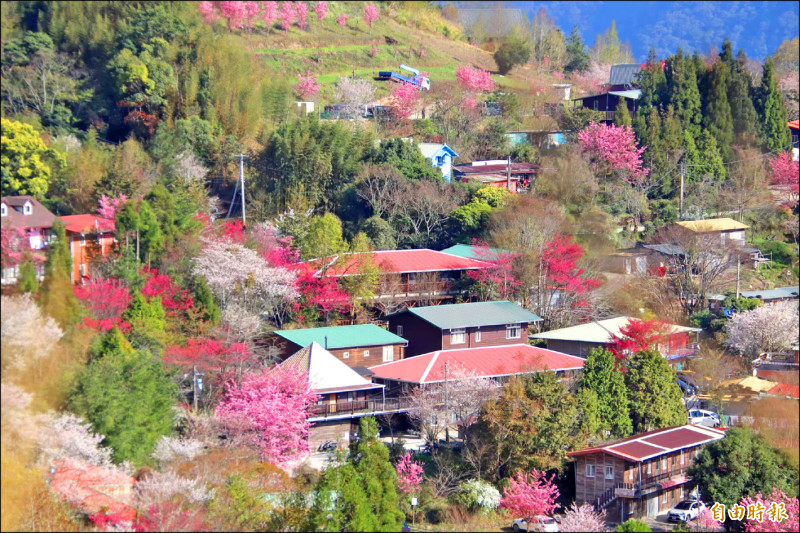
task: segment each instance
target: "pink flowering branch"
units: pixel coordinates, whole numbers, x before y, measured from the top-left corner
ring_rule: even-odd
[[[345,29],[347,25],[348,15],[344,14],[342,14],[337,17],[336,21],[340,28]]]
[[[419,97],[419,89],[415,86],[409,83],[401,83],[395,87],[390,97],[390,104],[393,110],[393,114],[397,117],[403,119],[407,119],[414,113]]]
[[[578,140],[583,152],[587,154],[592,164],[599,170],[608,174],[615,172],[622,172],[629,183],[634,184],[639,183],[650,171],[643,167],[641,156],[647,147],[637,148],[633,130],[628,126],[621,127],[591,122],[587,127],[578,134]]]
[[[292,23],[294,22],[296,16],[296,12],[294,2],[287,2],[289,1],[281,3],[280,13],[279,17],[281,21],[281,24],[285,32],[288,32]]]
[[[308,29],[308,18],[309,10],[308,5],[304,2],[297,2],[295,11],[297,16],[298,22],[298,27],[302,29]]]
[[[298,73],[299,83],[294,86],[295,91],[302,100],[308,100],[317,94],[320,89],[316,76],[312,76],[310,71],[307,72],[305,77]]]
[[[318,1],[314,7],[314,11],[318,22],[322,22],[328,15],[329,9],[326,1]]]
[[[548,479],[544,473],[533,469],[530,474],[519,472],[509,480],[510,484],[504,491],[504,495],[500,502],[499,507],[509,510],[514,516],[528,516],[547,515],[561,506],[555,502],[559,495],[559,491],[553,482],[554,474]]]
[[[262,17],[266,26],[268,32],[271,30],[272,26],[275,21],[277,17],[278,7],[278,2],[274,1],[261,1],[262,13]]]
[[[738,504],[744,507],[754,506],[753,508],[762,511],[757,517],[749,519],[745,522],[745,531],[749,533],[774,532],[795,532],[800,530],[798,497],[790,498],[783,492],[773,487],[771,494],[764,498],[760,492],[754,498],[748,497],[741,500]],[[760,515],[761,520],[757,520]]]
[[[398,477],[398,485],[401,491],[407,494],[417,492],[422,481],[423,477],[423,468],[419,463],[412,461],[410,452],[406,452],[399,460],[396,466],[396,470]]]

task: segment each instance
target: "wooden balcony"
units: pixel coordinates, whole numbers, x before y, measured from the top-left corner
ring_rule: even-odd
[[[421,282],[402,282],[391,284],[387,284],[380,287],[379,292],[376,296],[377,299],[402,299],[428,297],[443,297],[457,294],[461,291],[453,290],[452,281],[447,280],[443,281]]]
[[[402,398],[389,398],[385,399],[375,399],[338,402],[334,404],[328,403],[324,403],[320,405],[312,405],[309,409],[310,415],[309,420],[313,422],[333,418],[342,418],[364,416],[370,414],[389,412],[398,412],[407,410],[409,404],[407,400]]]
[[[686,475],[687,465],[681,467],[677,467],[667,471],[643,477],[642,483],[618,483],[615,488],[615,493],[616,497],[629,498],[637,498],[658,488],[659,484]]]

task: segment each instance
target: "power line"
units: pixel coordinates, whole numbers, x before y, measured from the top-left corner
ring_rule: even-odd
[[[734,164],[758,159],[763,158],[775,153],[782,151],[787,150],[793,146],[789,145],[760,155],[756,157],[744,159],[733,161],[726,163],[722,163],[723,166],[726,166]],[[704,164],[706,165],[685,165],[688,167],[703,167],[718,166],[716,165]]]

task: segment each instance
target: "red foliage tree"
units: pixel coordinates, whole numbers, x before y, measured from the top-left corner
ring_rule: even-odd
[[[644,350],[653,349],[666,350],[669,354],[686,345],[688,341],[688,334],[684,333],[671,334],[671,326],[663,320],[657,319],[646,320],[630,319],[627,325],[620,329],[620,336],[612,335],[612,344],[608,347],[618,360],[624,359],[630,355]]]
[[[243,243],[245,239],[244,230],[244,226],[241,220],[234,220],[232,221],[226,221],[221,224],[219,235],[224,238],[236,243]]]
[[[529,517],[549,514],[561,506],[555,502],[559,495],[559,491],[553,482],[554,474],[548,479],[544,473],[533,469],[530,474],[519,472],[509,480],[509,486],[503,490],[504,495],[500,502],[499,507],[509,510],[514,516]]]
[[[773,185],[780,188],[793,195],[797,196],[800,191],[800,166],[796,160],[794,162],[791,151],[785,151],[770,159],[770,180]]]
[[[643,167],[641,156],[647,147],[637,148],[634,132],[629,126],[619,127],[615,125],[599,124],[592,122],[578,134],[578,140],[583,152],[589,156],[591,162],[597,170],[608,174],[619,171],[629,183],[635,184],[642,180],[650,171]]]
[[[217,407],[216,413],[232,440],[251,444],[260,449],[263,460],[280,465],[307,454],[309,449],[308,440],[309,425],[308,418],[308,409],[317,398],[310,386],[306,374],[279,365],[268,372],[245,375],[240,386],[229,382],[226,394]]]
[[[176,316],[179,311],[183,311],[193,307],[193,298],[187,291],[176,284],[169,275],[159,273],[157,269],[151,269],[145,266],[141,273],[147,280],[142,290],[142,295],[148,298],[153,297],[159,298],[167,316]]]
[[[584,277],[585,270],[577,266],[577,262],[583,255],[583,248],[579,245],[571,242],[569,236],[563,237],[557,233],[554,238],[545,245],[543,252],[543,263],[546,277],[553,289],[562,290],[575,297],[572,307],[586,307],[590,304],[584,296],[592,289],[600,285],[596,280]]]
[[[516,253],[493,250],[484,242],[473,238],[472,249],[476,259],[490,263],[490,267],[468,271],[468,276],[479,285],[479,290],[486,299],[512,299],[521,284],[513,274],[513,260],[521,254]]]
[[[131,299],[128,289],[117,280],[109,278],[96,278],[83,285],[74,287],[74,293],[77,299],[84,305],[92,316],[84,318],[85,325],[104,333],[116,326],[123,332],[129,329],[130,325],[121,321],[121,316],[130,303]]]

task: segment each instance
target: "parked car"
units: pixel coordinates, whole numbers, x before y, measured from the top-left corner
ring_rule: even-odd
[[[683,500],[668,512],[668,521],[684,522],[696,519],[701,512],[705,509],[705,505],[701,501],[693,500]]]
[[[697,394],[697,388],[684,379],[678,376],[677,382],[681,390],[684,394],[689,396],[693,396]]]
[[[688,414],[688,419],[690,424],[701,425],[712,427],[717,427],[721,424],[719,416],[715,413],[711,411],[700,409],[691,409]]]
[[[546,532],[559,532],[558,523],[551,517],[541,515],[531,518],[517,519],[512,522],[512,529],[516,532],[523,531]]]

